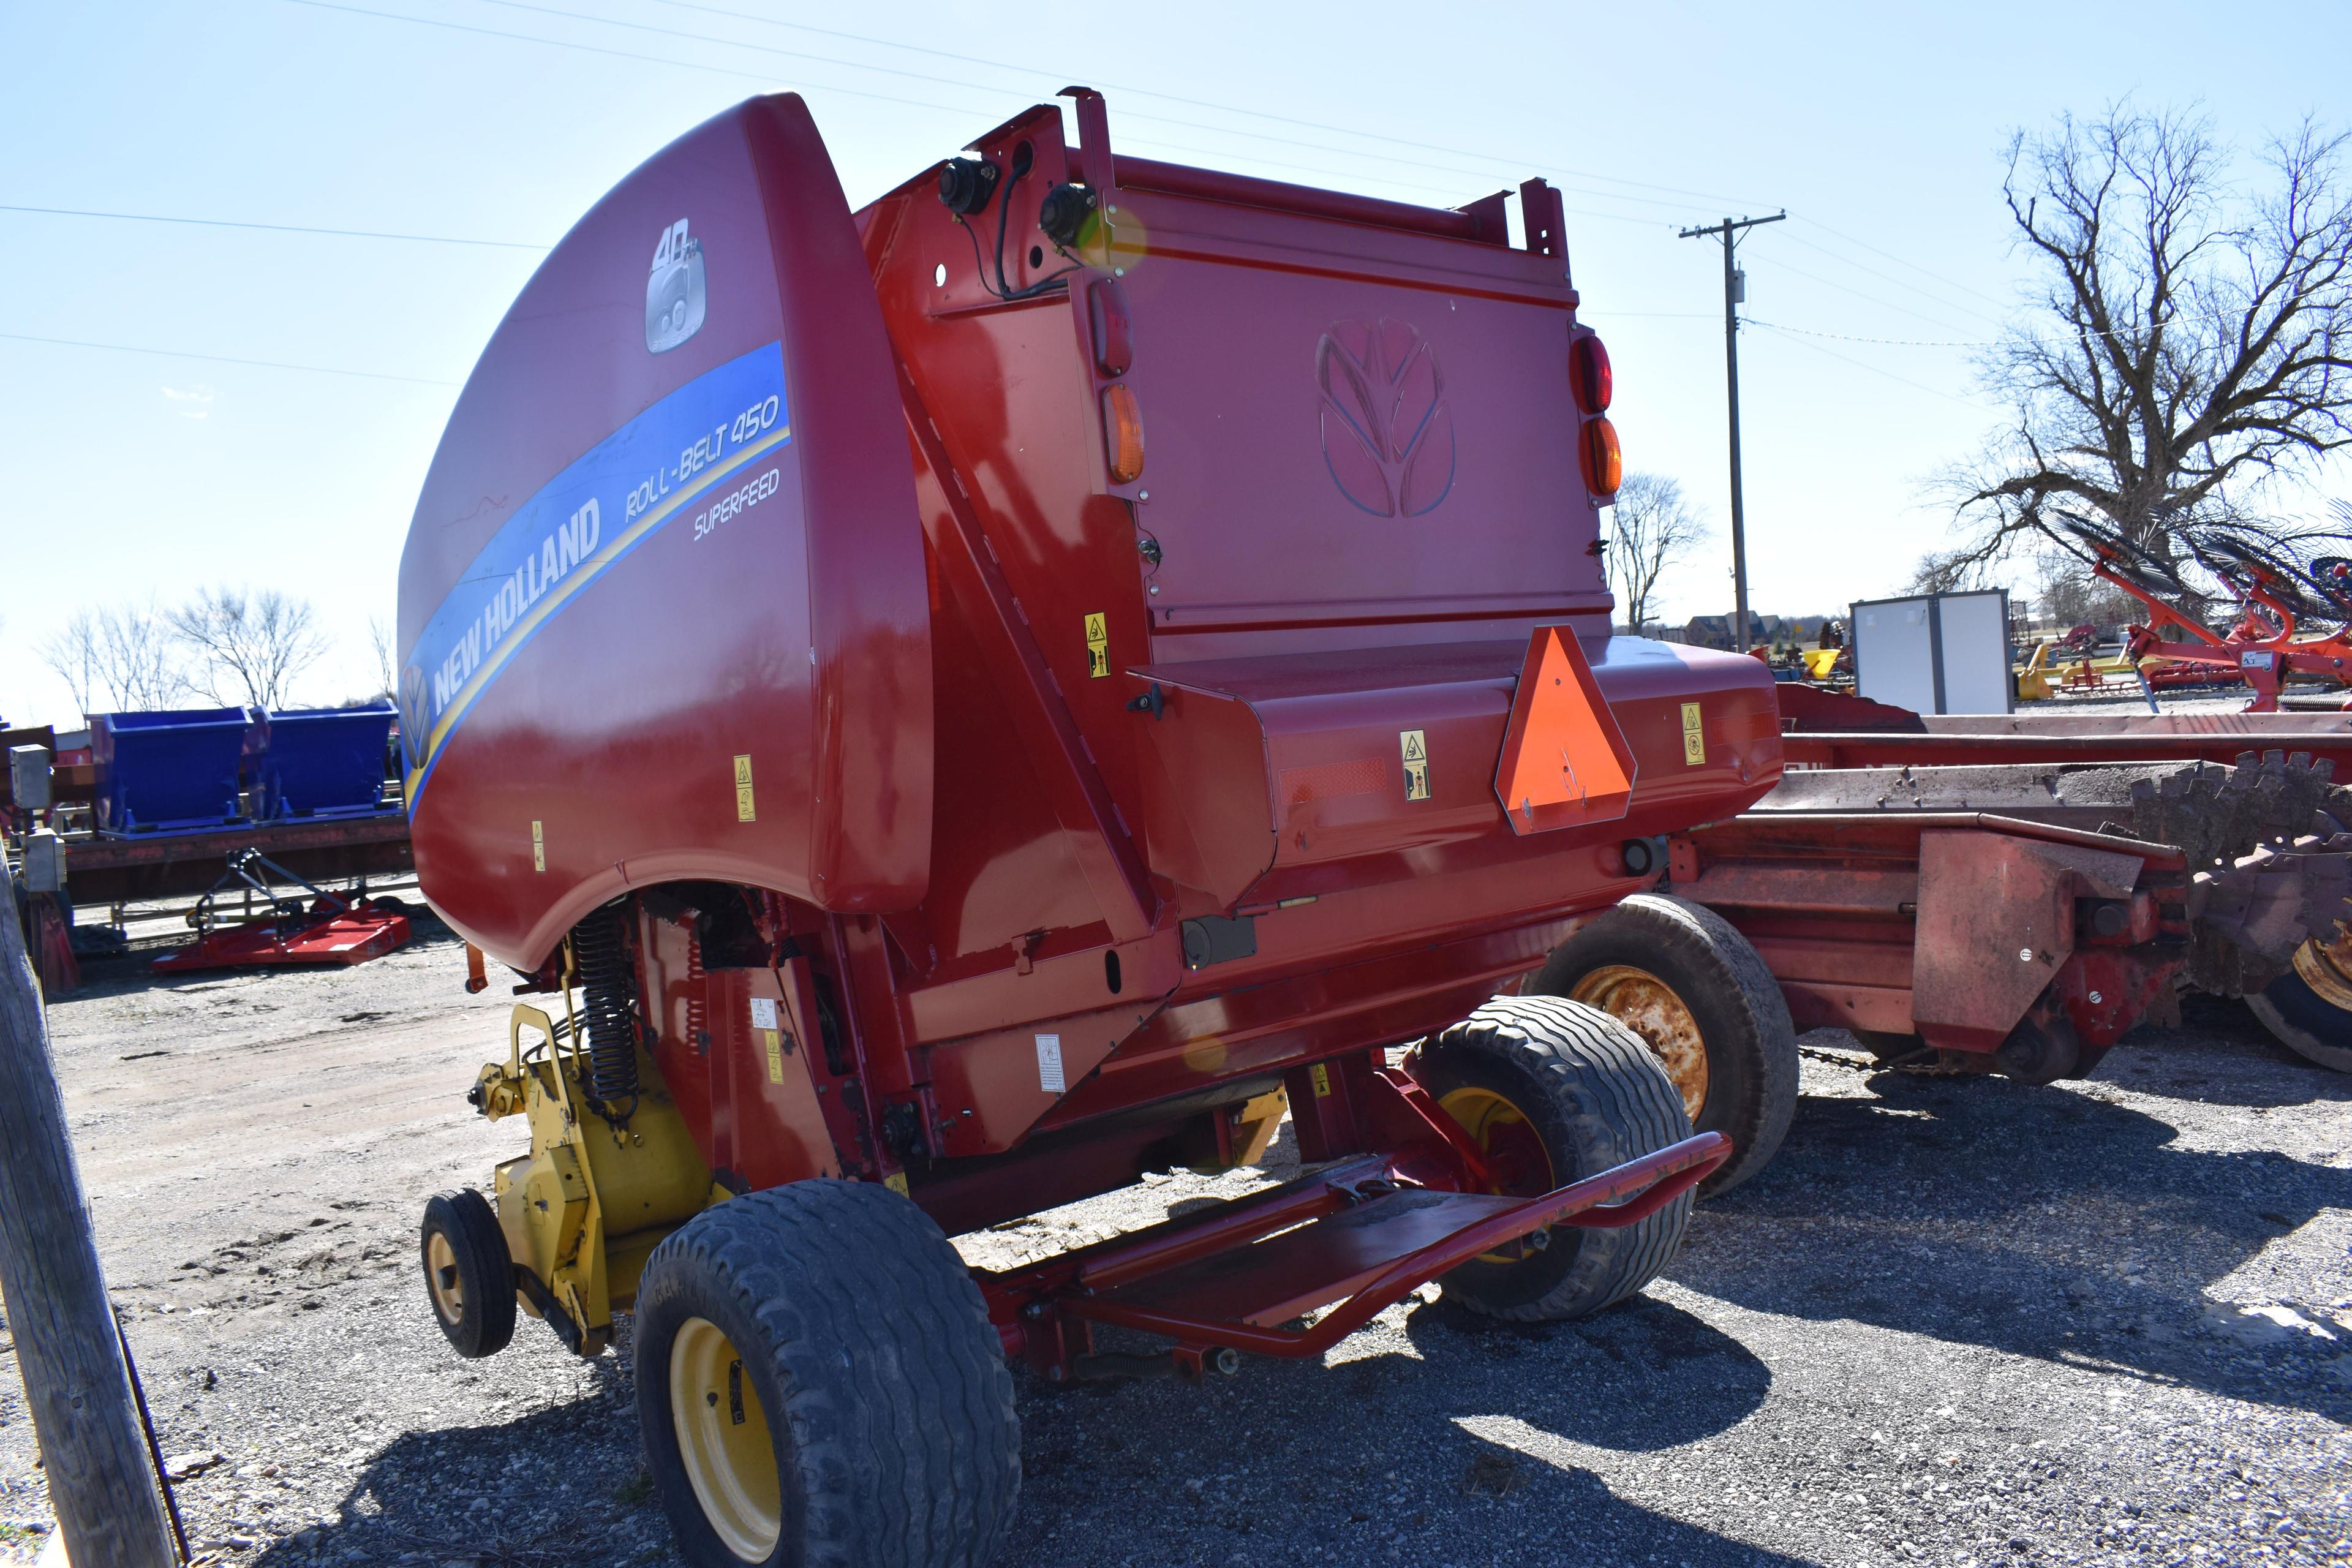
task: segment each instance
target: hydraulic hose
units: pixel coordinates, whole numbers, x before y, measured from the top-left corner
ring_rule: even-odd
[[[634,979],[630,972],[620,907],[610,907],[592,912],[573,930],[573,956],[585,994],[581,1021],[586,1035],[589,1095],[611,1120],[625,1120],[639,1089],[636,1065],[637,1032]]]

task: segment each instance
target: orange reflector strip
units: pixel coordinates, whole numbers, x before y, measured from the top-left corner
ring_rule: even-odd
[[[1534,631],[1517,685],[1496,775],[1496,789],[1515,833],[1522,835],[1622,819],[1628,812],[1637,765],[1572,632],[1549,626]]]
[[[1102,396],[1107,452],[1110,478],[1114,483],[1128,483],[1139,479],[1144,468],[1144,442],[1139,404],[1130,387],[1122,383],[1106,388]]]
[[[1592,418],[1583,426],[1580,445],[1582,471],[1589,489],[1596,497],[1612,496],[1619,488],[1622,478],[1622,458],[1619,438],[1612,422],[1604,416]]]

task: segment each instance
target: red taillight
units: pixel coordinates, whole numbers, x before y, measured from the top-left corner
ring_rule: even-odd
[[[1583,424],[1580,443],[1580,455],[1583,476],[1589,489],[1597,498],[1613,495],[1619,488],[1622,478],[1622,458],[1619,437],[1610,419],[1596,416]]]
[[[1123,383],[1106,387],[1102,395],[1107,456],[1111,481],[1123,484],[1139,479],[1144,468],[1144,440],[1138,401],[1130,387]]]
[[[1613,393],[1613,373],[1607,351],[1597,337],[1586,334],[1572,341],[1570,351],[1571,389],[1580,412],[1589,416],[1602,414],[1610,407]]]
[[[1092,339],[1097,372],[1108,379],[1124,374],[1131,363],[1131,332],[1123,289],[1116,279],[1099,279],[1089,285],[1088,297]]]

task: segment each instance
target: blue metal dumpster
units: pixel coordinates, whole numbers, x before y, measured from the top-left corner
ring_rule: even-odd
[[[391,730],[397,713],[392,705],[328,710],[271,710],[268,715],[269,741],[262,769],[268,804],[265,814],[271,817],[342,817],[400,810],[381,803]]]
[[[194,830],[247,820],[239,795],[255,779],[254,764],[267,742],[267,719],[258,711],[246,707],[90,715],[92,755],[96,767],[96,815],[100,831],[116,834]]]

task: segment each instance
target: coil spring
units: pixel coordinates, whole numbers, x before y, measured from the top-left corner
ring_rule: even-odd
[[[587,1035],[589,1096],[611,1113],[614,1108],[633,1109],[638,1088],[636,1063],[637,1035],[634,992],[619,910],[607,909],[592,913],[573,930],[573,957],[584,992],[582,1023]]]

